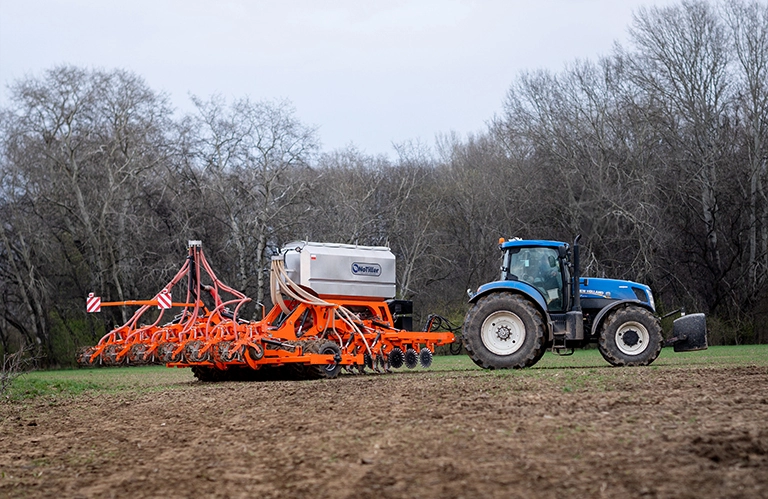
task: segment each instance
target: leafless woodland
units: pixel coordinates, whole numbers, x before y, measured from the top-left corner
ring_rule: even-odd
[[[439,135],[434,144],[410,142],[395,145],[393,157],[368,155],[352,147],[323,153],[316,128],[302,122],[290,102],[193,97],[194,111],[182,116],[170,107],[168,96],[149,87],[140,76],[124,70],[61,66],[10,83],[10,102],[0,113],[0,351],[13,352],[23,344],[39,344],[48,365],[68,365],[79,346],[93,344],[108,328],[125,320],[129,310],[111,309],[87,317],[83,299],[91,291],[109,301],[152,297],[184,261],[187,240],[200,238],[221,279],[268,306],[268,262],[282,244],[298,239],[390,246],[398,259],[398,294],[415,302],[417,311],[460,318],[465,310],[466,290],[497,276],[499,236],[568,240],[581,233],[586,275],[634,279],[652,285],[661,313],[680,307],[708,313],[711,343],[768,342],[768,118],[768,3],[736,0],[728,3],[690,2],[638,10],[629,28],[629,42],[597,60],[576,60],[557,73],[532,69],[513,80],[496,116],[489,116],[487,129],[472,136]]]

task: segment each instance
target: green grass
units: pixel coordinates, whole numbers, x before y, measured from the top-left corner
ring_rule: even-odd
[[[672,348],[664,348],[659,358],[654,362],[653,366],[709,366],[713,367],[720,366],[743,366],[747,365],[768,366],[768,345],[741,345],[737,346],[713,346],[704,351],[675,353]]]
[[[86,393],[141,393],[171,389],[186,389],[193,385],[195,381],[190,369],[178,369],[161,366],[148,366],[144,367],[85,369],[29,372],[15,379],[7,395],[10,400],[16,401],[38,397],[71,397]],[[440,374],[460,372],[472,372],[476,375],[506,377],[514,376],[537,379],[556,379],[565,393],[591,388],[605,389],[611,378],[603,368],[610,368],[597,349],[575,350],[572,356],[558,356],[548,352],[533,368],[522,370],[485,371],[476,366],[466,354],[436,356],[430,371]],[[665,348],[649,369],[684,369],[688,367],[703,367],[768,366],[768,345],[747,345],[743,346],[717,346],[701,352],[674,353],[673,348]],[[409,372],[404,367],[397,372]],[[417,367],[414,374],[422,369]]]
[[[729,368],[743,366],[768,366],[768,345],[748,345],[744,346],[723,346],[711,347],[707,350],[695,352],[675,353],[672,348],[664,348],[659,357],[649,368],[614,368],[604,360],[597,349],[577,350],[571,356],[560,356],[547,352],[541,360],[532,368],[520,370],[508,370],[486,371],[479,368],[465,355],[435,357],[431,370],[440,375],[449,376],[459,370],[471,375],[496,377],[505,380],[504,387],[515,390],[534,390],[538,387],[546,386],[568,393],[587,391],[592,392],[603,392],[616,390],[617,383],[625,383],[628,379],[632,379],[639,369],[654,371],[682,371],[693,368]]]
[[[768,366],[768,345],[743,345],[739,346],[714,346],[702,351],[675,353],[672,348],[664,348],[652,367],[659,368],[694,366],[706,366],[710,367],[751,365]],[[610,366],[602,357],[596,347],[591,349],[579,349],[569,356],[559,356],[549,352],[530,370],[551,369],[586,368],[601,368]],[[466,370],[479,369],[466,354],[455,356],[435,356],[433,370]]]
[[[86,392],[104,392],[109,393],[126,392],[146,392],[185,387],[194,380],[190,369],[174,369],[161,366],[143,366],[145,367],[58,370],[52,371],[35,371],[26,373],[14,380],[7,396],[12,400],[17,400],[45,396],[74,396]]]

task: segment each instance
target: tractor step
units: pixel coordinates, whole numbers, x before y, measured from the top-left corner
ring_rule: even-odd
[[[567,338],[566,334],[555,334],[553,337],[553,342],[551,348],[551,352],[557,355],[562,356],[568,356],[574,354],[574,348],[566,346]]]

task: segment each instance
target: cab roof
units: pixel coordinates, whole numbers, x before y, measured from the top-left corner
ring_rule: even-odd
[[[500,242],[500,248],[503,250],[510,248],[536,247],[557,248],[564,246],[568,249],[569,244],[564,242],[545,240],[532,240],[512,239]]]

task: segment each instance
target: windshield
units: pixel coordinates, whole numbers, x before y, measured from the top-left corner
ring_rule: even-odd
[[[506,264],[506,279],[522,281],[534,286],[543,296],[551,310],[561,310],[563,306],[563,277],[558,257],[558,250],[551,248],[535,247],[533,248],[510,248],[507,253]]]

